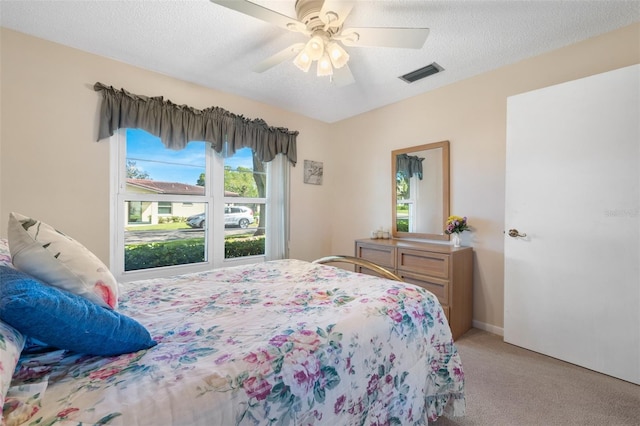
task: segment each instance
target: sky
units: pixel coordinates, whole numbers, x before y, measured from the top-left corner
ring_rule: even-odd
[[[210,149],[208,143],[202,142],[191,142],[182,150],[172,150],[165,147],[159,138],[139,129],[127,129],[127,159],[135,161],[138,171],[149,173],[149,178],[158,181],[177,182],[195,185],[201,173],[205,173],[205,157],[206,149]],[[253,169],[252,156],[250,148],[244,148],[237,151],[234,156],[225,159],[225,165],[235,169],[239,166]]]

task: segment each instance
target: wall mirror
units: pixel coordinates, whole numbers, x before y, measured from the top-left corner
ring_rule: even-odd
[[[449,141],[441,141],[392,151],[392,235],[396,238],[417,238],[443,240],[448,240],[450,236],[444,233],[445,222],[449,215]]]

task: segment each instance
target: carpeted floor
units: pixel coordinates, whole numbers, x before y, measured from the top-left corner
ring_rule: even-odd
[[[521,348],[503,342],[502,337],[473,328],[456,342],[462,361],[465,374],[466,402],[466,416],[455,418],[442,417],[434,425],[443,426],[490,425],[494,426],[559,425],[640,425],[640,386],[608,376]]]

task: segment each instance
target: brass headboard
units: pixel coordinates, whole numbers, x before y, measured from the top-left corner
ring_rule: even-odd
[[[356,265],[370,270],[385,278],[398,281],[404,281],[400,277],[388,270],[367,260],[351,256],[339,255],[332,255],[315,260],[311,263],[323,264],[330,263],[347,263]]]

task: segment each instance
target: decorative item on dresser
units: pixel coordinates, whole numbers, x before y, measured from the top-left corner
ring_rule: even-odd
[[[473,251],[471,247],[462,247],[456,248],[449,245],[393,239],[386,240],[360,239],[355,241],[355,257],[365,259],[390,270],[406,282],[418,285],[430,291],[436,295],[442,306],[449,323],[454,340],[458,338],[471,328],[473,308]],[[357,265],[356,271],[376,275],[373,271]]]

